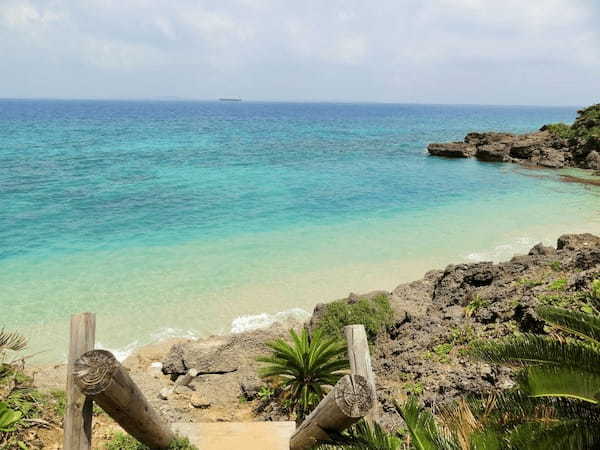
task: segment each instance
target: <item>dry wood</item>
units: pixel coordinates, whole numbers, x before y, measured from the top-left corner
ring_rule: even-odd
[[[169,426],[164,423],[126,371],[110,352],[103,350],[95,350],[84,353],[75,363],[73,373],[76,383],[84,394],[91,398],[126,431],[138,440],[151,448],[166,449],[175,437]]]
[[[373,407],[365,419],[371,424],[376,421],[378,417],[377,408],[377,398],[375,380],[375,376],[372,369],[370,353],[366,332],[363,325],[350,325],[343,328],[347,342],[348,356],[352,373],[363,376],[372,390],[373,394]]]
[[[66,402],[64,425],[64,448],[71,450],[87,450],[91,449],[92,404],[92,400],[85,397],[76,384],[72,374],[72,370],[77,359],[84,353],[94,349],[95,343],[95,313],[82,313],[71,317],[70,328],[70,339],[67,371]]]
[[[311,448],[319,441],[325,441],[330,439],[328,432],[340,432],[349,427],[367,414],[373,405],[372,391],[365,378],[359,375],[347,375],[342,377],[326,397],[322,399],[315,409],[304,421],[292,436],[290,443],[290,450],[303,450]]]

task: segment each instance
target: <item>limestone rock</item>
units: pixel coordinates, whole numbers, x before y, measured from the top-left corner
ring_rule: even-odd
[[[559,237],[557,243],[557,250],[577,250],[587,248],[596,248],[600,249],[600,237],[593,235],[589,233],[585,233],[581,234],[566,234]]]
[[[429,153],[435,156],[439,156],[455,158],[468,158],[472,156],[476,153],[476,147],[462,142],[453,142],[451,143],[435,143],[429,144],[427,148]]]
[[[529,251],[529,255],[543,255],[545,256],[552,255],[556,254],[556,249],[550,246],[544,246],[541,242],[537,244]]]

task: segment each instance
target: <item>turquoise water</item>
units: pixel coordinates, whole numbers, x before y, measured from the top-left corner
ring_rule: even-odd
[[[98,339],[103,346],[124,351],[159,338],[178,335],[198,336],[244,329],[290,314],[301,315],[318,302],[373,289],[392,289],[396,284],[421,277],[426,270],[457,261],[507,258],[541,240],[552,243],[560,233],[576,231],[600,232],[600,190],[591,186],[560,182],[557,171],[527,171],[516,166],[432,158],[424,154],[427,142],[459,140],[470,130],[531,131],[548,122],[574,120],[576,108],[262,103],[59,101],[2,101],[0,107],[0,302],[3,326],[20,329],[30,337],[31,351],[41,351],[40,361],[64,358],[69,314],[87,309],[98,314]]]

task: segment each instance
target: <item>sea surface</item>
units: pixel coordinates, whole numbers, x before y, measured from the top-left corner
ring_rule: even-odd
[[[299,103],[0,100],[0,325],[26,333],[37,361],[59,361],[66,356],[69,315],[80,311],[96,312],[98,344],[125,355],[137,346],[171,336],[203,336],[264,326],[274,320],[306,316],[316,303],[375,289],[392,289],[399,283],[420,278],[426,271],[452,262],[506,259],[540,241],[552,244],[561,233],[579,231],[600,232],[600,188],[559,181],[560,171],[527,170],[514,165],[427,157],[427,143],[462,139],[467,132],[478,130],[534,131],[547,122],[574,121],[576,108]]]

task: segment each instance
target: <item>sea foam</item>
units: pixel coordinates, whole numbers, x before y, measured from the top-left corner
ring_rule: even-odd
[[[263,313],[255,315],[249,315],[241,316],[233,320],[231,324],[231,333],[240,333],[268,327],[275,323],[284,323],[290,321],[303,321],[310,317],[310,313],[300,308],[294,308],[273,314]]]

